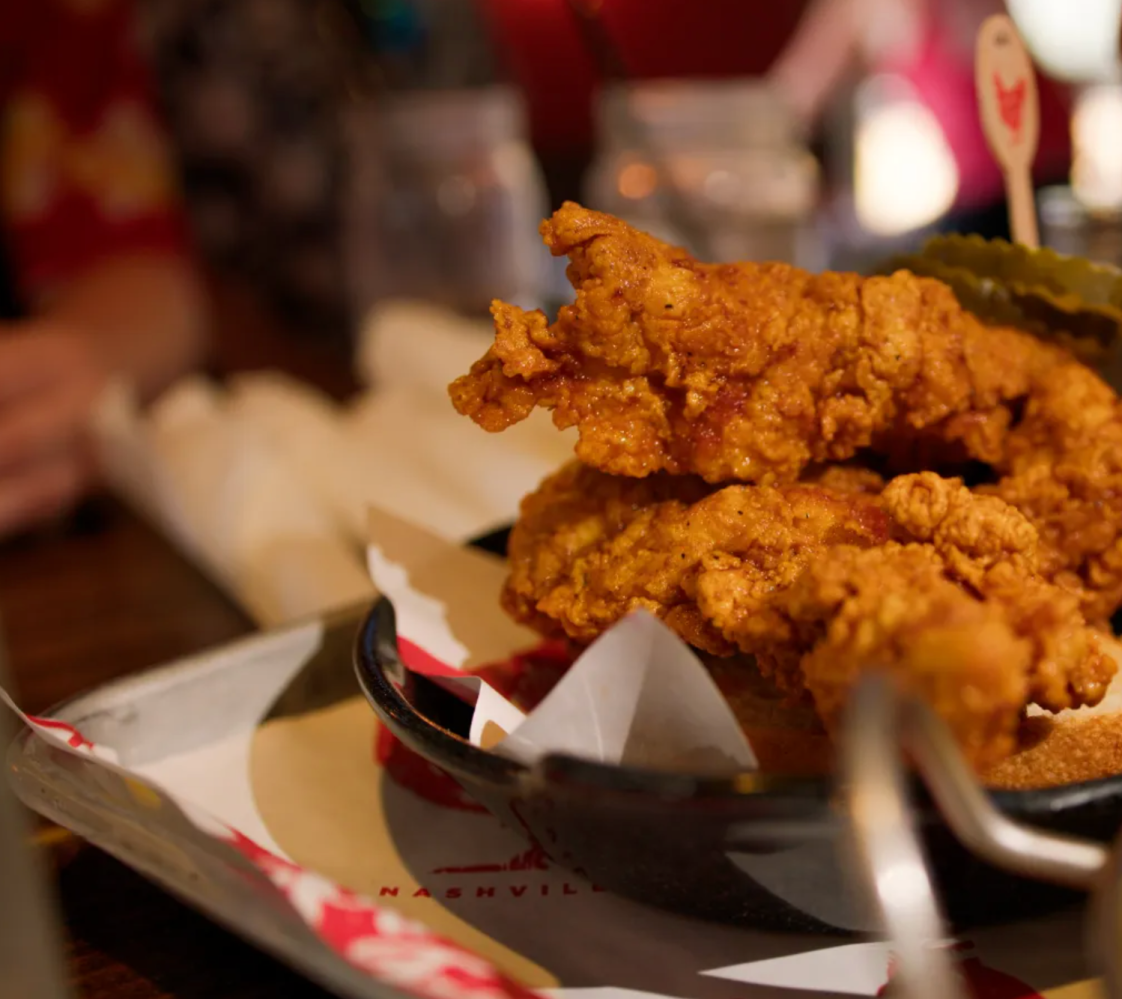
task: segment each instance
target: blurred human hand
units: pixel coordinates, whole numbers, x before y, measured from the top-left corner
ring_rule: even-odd
[[[94,472],[93,452],[89,437],[90,421],[98,400],[109,379],[109,371],[91,337],[58,322],[43,319],[10,324],[7,329],[0,327],[0,538],[62,514],[90,485]]]

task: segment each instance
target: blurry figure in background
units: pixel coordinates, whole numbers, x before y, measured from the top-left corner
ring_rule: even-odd
[[[61,512],[90,484],[93,468],[87,433],[95,402],[113,377],[127,378],[145,398],[153,396],[200,359],[204,335],[203,298],[190,257],[171,164],[137,48],[130,8],[126,0],[16,0],[0,5],[0,205],[5,263],[0,275],[0,536]]]
[[[918,102],[929,110],[938,124],[957,169],[957,188],[950,213],[938,225],[944,230],[976,233],[988,238],[1009,237],[1002,173],[987,147],[980,121],[974,79],[974,46],[978,29],[985,18],[1005,10],[1000,0],[813,0],[795,34],[768,74],[807,123],[815,123],[835,97],[838,89],[856,66],[903,81]],[[1066,182],[1070,166],[1069,98],[1065,89],[1038,74],[1040,109],[1040,140],[1033,174],[1038,186]]]
[[[220,269],[245,276],[260,298],[301,332],[332,339],[353,337],[374,292],[405,295],[451,293],[487,263],[489,249],[481,237],[466,255],[458,243],[434,230],[426,185],[462,148],[485,144],[488,123],[504,114],[479,112],[470,97],[496,81],[490,47],[477,15],[478,0],[147,0],[148,25],[169,121],[180,150],[186,196],[201,251]],[[481,210],[487,187],[471,168],[470,177],[452,176],[445,198]],[[517,219],[537,250],[536,219],[524,225]],[[442,269],[451,279],[427,280],[428,272]],[[414,161],[400,165],[406,152]]]
[[[1002,178],[985,144],[978,117],[973,79],[974,39],[983,18],[1004,8],[998,0],[816,0],[771,4],[724,0],[687,4],[671,0],[534,0],[477,0],[486,11],[512,71],[529,97],[536,147],[545,159],[554,202],[577,194],[591,143],[591,110],[597,82],[596,66],[584,48],[571,8],[575,3],[594,10],[632,79],[766,78],[777,86],[810,129],[820,132],[825,119],[851,97],[862,76],[871,75],[902,81],[917,105],[930,112],[931,128],[954,168],[943,206],[933,204],[936,215],[950,206],[944,226],[993,236],[1007,233]],[[1040,78],[1041,136],[1036,164],[1038,184],[1066,181],[1070,160],[1067,91]],[[896,130],[905,146],[915,125]],[[828,156],[827,169],[839,166]]]
[[[356,73],[352,54],[341,44],[338,27],[341,10],[338,0],[148,0],[144,11],[159,88],[180,159],[185,195],[199,251],[216,269],[245,278],[264,303],[285,317],[293,329],[344,337],[348,321],[340,244],[340,182],[346,159],[339,119]]]
[[[507,67],[527,98],[532,142],[543,163],[554,209],[566,198],[580,198],[582,177],[593,154],[595,93],[601,81],[571,5],[575,3],[596,13],[632,80],[679,78],[709,79],[762,77],[793,33],[806,2],[802,0],[767,3],[744,0],[705,0],[689,4],[683,0],[533,0],[477,0]]]

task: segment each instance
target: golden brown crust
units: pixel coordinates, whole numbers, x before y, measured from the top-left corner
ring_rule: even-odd
[[[824,466],[811,466],[806,469],[799,481],[815,484],[831,490],[862,493],[871,496],[877,496],[884,490],[886,482],[883,476],[877,472],[856,464],[836,465],[832,464]]]
[[[699,575],[733,556],[757,568],[763,585],[791,578],[824,543],[876,544],[888,538],[888,522],[873,496],[829,490],[810,484],[775,487],[730,486],[717,490],[697,478],[657,475],[640,480],[609,476],[573,462],[548,479],[523,501],[521,515],[511,534],[508,553],[511,570],[503,596],[504,607],[518,619],[553,634],[559,625],[571,639],[588,643],[631,610],[646,609],[664,618],[695,646],[716,653],[728,653],[734,647],[702,619],[697,609],[696,588]]]
[[[1030,694],[1026,677],[1032,665],[1032,645],[1016,633],[997,606],[974,598],[946,577],[942,560],[931,546],[892,544],[869,550],[841,549],[809,567],[782,600],[784,612],[813,643],[800,662],[801,677],[828,729],[838,726],[849,695],[860,674],[874,667],[888,671],[900,686],[921,696],[948,725],[967,757],[978,764],[1001,758],[1013,750],[1018,718]]]
[[[1075,718],[1059,722],[1042,715],[1028,719],[1022,727],[1020,736],[1022,744],[1020,751],[992,765],[981,773],[983,783],[992,788],[1006,790],[1026,790],[1060,786],[1105,778],[1122,773],[1122,713],[1083,718]]]
[[[986,763],[1012,751],[1018,718],[1027,702],[1054,710],[1098,701],[1115,670],[1081,616],[1077,598],[1039,576],[1040,549],[1036,531],[1023,516],[996,497],[976,497],[959,482],[928,473],[897,478],[879,494],[870,491],[875,480],[852,472],[834,478],[849,490],[812,483],[714,488],[698,478],[657,475],[640,480],[609,476],[573,462],[526,499],[510,543],[511,570],[502,601],[511,615],[543,632],[588,643],[629,612],[641,607],[659,616],[692,645],[716,655],[750,654],[781,689],[794,697],[809,693],[827,726],[833,726],[857,674],[877,663],[933,702],[975,762]]]
[[[1010,330],[989,331],[961,308],[946,285],[906,273],[868,278],[838,272],[814,275],[783,264],[704,264],[614,218],[567,204],[542,225],[543,236],[553,253],[570,255],[569,276],[577,295],[550,326],[543,315],[495,302],[496,341],[487,354],[449,388],[455,407],[491,432],[522,420],[534,405],[552,409],[558,427],[579,427],[578,457],[587,464],[617,475],[641,477],[660,471],[699,475],[711,482],[742,481],[760,483],[794,481],[809,463],[844,460],[875,443],[884,448],[920,432],[954,441],[980,459],[997,460],[1010,419],[1009,403],[1026,394],[1032,372],[1055,352],[1030,336]]]
[[[1088,619],[1106,621],[1122,604],[1122,405],[1114,391],[1084,365],[1070,359],[1037,380],[1020,422],[1008,433],[1005,456],[999,467],[1005,476],[990,491],[1021,510],[1039,531],[1045,548],[1045,572],[1059,582],[1083,591],[1083,608]]]
[[[502,600],[509,613],[543,633],[589,642],[634,608],[650,609],[694,646],[720,657],[746,652],[788,696],[810,697],[827,728],[835,725],[856,676],[875,662],[932,702],[979,767],[1010,753],[1026,703],[1055,711],[1099,701],[1117,668],[1086,621],[1103,622],[1122,604],[1122,405],[1113,391],[1064,350],[1013,329],[985,327],[959,305],[945,284],[904,272],[869,278],[837,273],[811,274],[783,264],[704,264],[612,217],[567,204],[540,228],[554,255],[567,255],[575,299],[551,325],[543,314],[494,302],[494,345],[449,391],[456,408],[488,431],[499,432],[544,406],[558,426],[579,429],[578,458],[526,499],[510,544],[511,570]],[[960,481],[925,472],[886,481],[851,461],[872,461],[892,471],[990,465],[993,483],[971,492]]]
[[[550,636],[566,635],[579,641],[590,642],[631,608],[660,606],[664,616],[685,600],[675,600],[678,565],[663,574],[660,589],[651,584],[652,598],[639,593],[616,597],[606,574],[611,553],[633,546],[632,564],[642,556],[638,548],[644,530],[658,531],[681,517],[681,512],[714,490],[698,478],[656,475],[642,480],[605,476],[574,461],[545,480],[539,488],[522,499],[520,516],[512,531],[508,545],[510,573],[502,595],[502,605],[515,618]],[[654,559],[670,562],[668,542],[655,550],[648,572],[655,576]],[[708,647],[705,634],[693,635],[700,647]],[[594,591],[586,587],[594,572],[599,583]]]

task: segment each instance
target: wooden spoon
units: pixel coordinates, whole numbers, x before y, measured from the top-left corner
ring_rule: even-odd
[[[993,15],[984,22],[977,36],[975,60],[975,74],[980,116],[988,144],[1004,175],[1012,236],[1014,241],[1034,249],[1040,247],[1031,173],[1039,138],[1039,105],[1033,64],[1011,19],[1005,15]]]

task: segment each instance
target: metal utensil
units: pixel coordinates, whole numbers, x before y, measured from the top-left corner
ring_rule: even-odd
[[[976,855],[1013,873],[1093,893],[1087,954],[1094,972],[1102,975],[1109,997],[1122,998],[1122,836],[1111,851],[1095,842],[1033,829],[1005,817],[994,807],[963,759],[945,726],[924,703],[903,695],[885,676],[873,673],[863,679],[851,699],[842,744],[842,780],[858,877],[865,893],[878,910],[895,952],[900,982],[912,999],[956,999],[964,995],[946,950],[937,945],[945,937],[935,891],[909,808],[905,754],[913,761],[950,829]]]
[[[931,945],[946,937],[943,918],[908,803],[905,775],[897,747],[902,733],[907,732],[903,706],[883,678],[876,677],[858,687],[851,704],[841,760],[858,875],[877,910],[894,945],[899,979],[910,999],[964,999],[947,953]]]

